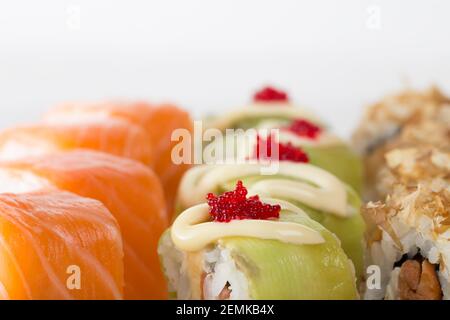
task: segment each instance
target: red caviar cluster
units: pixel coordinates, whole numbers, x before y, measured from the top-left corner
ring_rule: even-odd
[[[214,221],[221,222],[230,222],[231,220],[254,219],[265,220],[275,218],[279,218],[279,214],[281,209],[280,205],[273,205],[262,203],[257,195],[247,198],[248,191],[243,185],[242,181],[238,181],[234,191],[225,192],[223,195],[216,196],[210,192],[207,196],[207,201],[210,208],[209,212]]]
[[[272,154],[272,144],[278,147],[278,159],[275,160],[286,161],[301,162],[305,163],[309,162],[309,158],[307,154],[299,147],[295,147],[289,142],[285,144],[283,143],[273,143],[272,140],[272,136],[270,136],[266,139],[262,139],[259,135],[257,138],[257,143],[255,148],[255,152],[253,158],[262,160],[266,159],[272,159],[273,155]],[[265,149],[265,152],[261,151]]]
[[[299,136],[308,138],[312,139],[316,139],[320,133],[321,133],[322,129],[316,125],[306,120],[302,119],[297,119],[292,122],[289,126],[284,129],[286,129],[294,133]]]
[[[269,102],[276,101],[287,102],[289,99],[287,93],[269,86],[268,86],[255,93],[253,98],[255,102]]]

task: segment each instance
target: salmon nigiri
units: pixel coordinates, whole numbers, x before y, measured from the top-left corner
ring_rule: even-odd
[[[68,192],[48,191],[24,194],[0,194],[0,299],[121,299],[123,287],[123,256],[121,235],[116,221],[107,209],[98,201],[77,196]]]
[[[0,192],[25,192],[54,187],[86,197],[101,201],[110,211],[118,221],[123,237],[124,255],[125,299],[162,299],[166,297],[166,289],[165,282],[158,263],[157,248],[158,239],[168,224],[162,187],[158,178],[149,168],[139,162],[98,152],[81,150],[77,151],[50,154],[19,160],[0,163]]]
[[[179,182],[183,174],[189,167],[187,164],[174,164],[171,158],[172,148],[176,145],[177,141],[171,141],[171,136],[174,130],[179,129],[186,129],[192,133],[193,125],[192,120],[187,112],[179,108],[172,105],[153,105],[143,102],[128,103],[122,102],[111,103],[85,104],[69,103],[56,108],[45,116],[45,120],[51,123],[55,123],[79,121],[83,122],[93,118],[109,118],[124,119],[132,123],[139,125],[146,130],[150,138],[149,143],[152,148],[155,161],[152,167],[160,178],[163,184],[168,205],[168,209],[171,214],[172,208]]]
[[[107,121],[101,120],[95,120],[82,123],[69,123],[59,124],[55,123],[49,124],[39,123],[14,127],[0,132],[0,159],[4,160],[8,160],[60,151],[64,151],[79,148],[100,151],[137,160],[146,164],[153,164],[153,154],[150,146],[147,142],[148,140],[147,133],[140,127],[119,119],[111,119]]]

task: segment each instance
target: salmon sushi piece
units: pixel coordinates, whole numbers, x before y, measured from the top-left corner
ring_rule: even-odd
[[[0,133],[0,160],[12,160],[30,156],[62,151],[77,149],[89,149],[108,153],[133,159],[148,164],[153,163],[153,154],[151,148],[147,143],[147,133],[140,127],[118,119],[112,119],[108,120],[97,120],[81,123],[66,123],[62,124],[54,123],[39,123],[15,127],[4,130]]]
[[[84,122],[94,117],[99,118],[108,118],[123,119],[140,126],[145,129],[149,136],[149,143],[152,148],[155,161],[152,167],[160,178],[163,184],[166,197],[168,204],[168,210],[171,212],[180,180],[184,173],[190,166],[187,164],[176,164],[172,161],[171,154],[173,148],[179,141],[171,141],[172,132],[177,129],[185,129],[192,133],[193,128],[193,124],[192,120],[187,112],[175,106],[166,104],[162,105],[153,105],[143,102],[128,103],[124,102],[112,102],[110,103],[86,104],[69,103],[56,108],[48,113],[45,117],[45,120],[51,123],[71,122],[76,121]]]
[[[76,299],[121,299],[123,295],[123,251],[120,231],[117,222],[107,209],[98,201],[77,196],[71,193],[58,191],[46,191],[26,194],[0,194],[0,299],[18,299],[22,300],[35,299],[43,300]]]
[[[164,196],[161,184],[158,178],[151,169],[136,161],[103,153],[91,151],[77,150],[70,152],[64,152],[45,155],[19,160],[0,163],[0,193],[5,192],[19,193],[51,188],[56,188],[101,201],[109,210],[118,221],[123,236],[124,256],[125,299],[165,299],[167,292],[164,278],[159,266],[157,252],[158,239],[168,225],[168,219],[166,213]]]

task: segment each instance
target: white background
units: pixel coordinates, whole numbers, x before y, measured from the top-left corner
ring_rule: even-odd
[[[390,92],[406,87],[423,88],[435,83],[450,93],[450,1],[338,0],[294,1],[234,0],[134,1],[90,0],[86,1],[44,0],[34,1],[0,0],[0,127],[33,120],[47,108],[59,102],[69,100],[90,101],[119,98],[135,99],[142,98],[157,102],[172,101],[191,110],[197,116],[210,112],[217,112],[246,103],[255,89],[268,83],[284,87],[297,102],[315,109],[342,134],[347,135],[355,126],[363,106]]]

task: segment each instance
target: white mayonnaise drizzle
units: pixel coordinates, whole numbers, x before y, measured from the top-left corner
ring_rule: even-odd
[[[251,219],[241,220],[233,220],[229,222],[210,222],[209,208],[207,204],[201,204],[192,207],[186,210],[177,217],[171,228],[171,233],[172,241],[179,250],[188,251],[196,251],[200,250],[209,244],[226,237],[232,237],[236,236],[245,237],[250,237],[264,239],[277,240],[288,243],[299,244],[317,244],[324,243],[325,240],[319,232],[299,223],[269,220],[255,220]],[[298,208],[284,201],[280,201],[277,199],[262,199],[264,203],[278,204],[285,210],[293,211],[299,214],[306,214]]]
[[[224,130],[228,128],[233,128],[236,123],[247,119],[264,118],[282,118],[288,120],[292,120],[302,118],[313,122],[319,125],[323,122],[318,117],[311,112],[302,108],[295,107],[286,103],[270,103],[258,104],[258,103],[246,107],[242,107],[231,111],[226,114],[208,120],[205,124],[205,128],[216,128],[220,130]]]
[[[318,210],[322,210],[341,217],[348,217],[354,214],[347,206],[347,193],[345,185],[336,177],[327,171],[313,165],[304,163],[296,163],[288,161],[281,161],[276,178],[263,179],[254,183],[250,186],[249,195],[256,194],[263,196],[293,200],[304,204]],[[224,165],[207,165],[195,167],[187,172],[181,182],[179,192],[179,200],[182,207],[186,208],[204,202],[206,194],[210,192],[215,192],[219,186],[231,181],[235,181],[250,176],[260,176],[262,164],[226,164]]]

